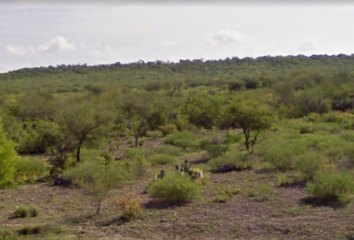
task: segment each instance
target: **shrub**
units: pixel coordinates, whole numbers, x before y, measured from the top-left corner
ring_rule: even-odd
[[[174,163],[176,162],[176,157],[172,156],[173,155],[163,154],[156,154],[149,158],[149,159],[152,164],[159,165],[164,165]]]
[[[227,144],[231,144],[239,142],[243,137],[243,135],[242,134],[232,133],[229,131],[227,131],[225,135],[224,142],[222,143]]]
[[[271,199],[273,194],[274,194],[272,188],[267,185],[263,184],[260,185],[253,189],[249,190],[247,195],[255,200],[260,201],[264,201],[269,200]]]
[[[142,201],[140,197],[136,196],[136,194],[130,192],[121,196],[115,196],[114,199],[114,203],[117,207],[123,211],[122,218],[128,220],[134,219],[134,218],[138,217],[142,210],[142,206],[141,205]]]
[[[219,156],[223,154],[229,149],[229,145],[227,144],[222,144],[224,141],[224,139],[218,135],[213,135],[213,136],[203,139],[200,143],[201,148],[207,151],[210,158],[211,157],[215,157]]]
[[[133,159],[137,157],[138,156],[143,156],[147,153],[142,149],[140,148],[127,148],[126,150],[125,148],[124,154],[123,154],[125,158],[129,159]]]
[[[34,206],[18,206],[14,212],[10,215],[10,218],[19,218],[34,217],[38,216],[39,212],[39,208]]]
[[[148,138],[157,139],[162,137],[164,135],[160,132],[162,131],[154,130],[156,131],[147,131],[146,134]]]
[[[275,138],[270,139],[266,142],[265,146],[262,146],[263,150],[263,157],[264,161],[268,162],[273,165],[276,169],[283,170],[288,170],[293,167],[294,157],[298,154],[306,150],[306,144],[296,139],[290,140],[292,139],[286,139],[283,135]]]
[[[4,186],[10,185],[13,183],[15,175],[15,164],[17,157],[13,142],[9,140],[8,140],[3,129],[3,127],[1,119],[0,120],[0,188]]]
[[[16,172],[15,175],[15,181],[19,183],[31,182],[32,183],[36,181],[39,178],[43,177],[48,174],[48,169],[47,165],[45,161],[39,158],[35,157],[24,157],[16,160],[15,165]]]
[[[230,199],[235,195],[240,193],[241,191],[241,189],[236,187],[228,186],[227,187],[223,186],[218,186],[218,187],[216,190],[217,193],[213,200],[213,202],[218,203],[224,203],[226,202]]]
[[[156,154],[164,154],[176,156],[179,156],[183,154],[183,150],[182,149],[172,145],[159,145],[153,149],[153,152]]]
[[[169,125],[161,126],[159,128],[163,136],[166,136],[173,133],[177,131],[177,128],[175,124],[167,124]]]
[[[224,168],[226,170],[224,171],[233,170],[242,170],[251,169],[253,166],[252,155],[251,155],[247,152],[242,152],[238,150],[231,150],[220,156],[216,158],[211,159],[208,163],[211,168],[216,171],[223,171]]]
[[[145,175],[147,171],[147,167],[151,166],[150,165],[150,164],[146,159],[145,157],[141,155],[138,155],[132,159],[128,161],[123,161],[124,165],[125,165],[126,169],[132,177],[141,177]]]
[[[306,126],[302,126],[299,133],[302,134],[313,133],[315,132],[313,127],[309,125],[304,125]]]
[[[182,131],[184,132],[179,132],[173,133],[165,137],[165,142],[166,144],[170,144],[175,146],[180,147],[185,150],[188,149],[195,150],[199,148],[199,143],[197,138],[195,134],[192,133],[187,131]]]
[[[354,190],[354,179],[352,175],[348,173],[342,173],[326,171],[318,171],[315,175],[313,181],[306,184],[306,192],[312,197],[315,202],[323,204],[337,204],[342,205],[348,202],[349,199]]]
[[[199,197],[200,191],[200,185],[192,181],[188,175],[182,174],[178,172],[172,172],[167,174],[164,178],[152,182],[148,187],[147,192],[154,198],[161,199],[166,202],[170,204],[175,204],[188,202],[195,198]]]
[[[319,170],[321,165],[325,164],[327,161],[326,157],[321,153],[316,152],[312,151],[308,151],[303,154],[296,156],[294,162],[294,168],[298,170],[303,173],[306,179],[309,180],[313,179],[315,173]]]
[[[45,230],[45,226],[41,225],[26,225],[28,226],[23,226],[17,231],[19,235],[35,235],[42,234]]]
[[[287,184],[288,184],[288,176],[286,174],[282,173],[283,174],[278,174],[277,177],[278,186],[281,187],[279,186],[283,186]]]
[[[84,192],[92,198],[96,207],[96,214],[98,215],[100,211],[101,203],[106,197],[111,189],[122,186],[121,185],[125,182],[131,178],[131,174],[132,170],[130,165],[123,161],[121,162],[104,162],[97,160],[92,160],[83,162],[76,167],[65,172],[64,173],[64,177],[75,185],[83,189]]]

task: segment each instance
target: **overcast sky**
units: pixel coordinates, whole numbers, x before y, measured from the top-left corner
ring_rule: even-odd
[[[25,67],[35,67],[53,65],[86,63],[90,65],[120,62],[125,63],[141,60],[148,61],[162,60],[177,61],[181,59],[223,59],[227,57],[254,57],[268,55],[288,55],[337,54],[342,53],[351,55],[354,51],[354,4],[344,3],[333,5],[322,2],[310,5],[305,3],[291,4],[280,1],[270,1],[265,4],[255,3],[251,4],[241,3],[222,2],[217,5],[180,2],[172,4],[163,4],[159,2],[145,4],[141,2],[129,5],[129,0],[119,3],[107,2],[100,4],[89,3],[81,4],[78,0],[75,4],[67,2],[60,4],[46,4],[42,2],[27,4],[16,1],[0,2],[0,73]]]

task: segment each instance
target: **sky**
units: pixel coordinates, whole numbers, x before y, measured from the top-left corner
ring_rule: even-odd
[[[310,4],[300,1],[296,5],[287,0],[261,1],[251,3],[226,1],[201,3],[197,1],[172,1],[168,4],[162,1],[152,1],[148,4],[141,1],[105,1],[100,3],[88,2],[84,3],[64,1],[58,4],[41,1],[2,0],[0,4],[0,73],[27,67],[54,66],[65,64],[88,64],[88,65],[135,62],[141,60],[146,62],[159,60],[177,62],[181,59],[216,59],[285,55],[340,54],[352,54],[354,50],[354,5],[347,2],[332,4],[328,2],[314,1]]]

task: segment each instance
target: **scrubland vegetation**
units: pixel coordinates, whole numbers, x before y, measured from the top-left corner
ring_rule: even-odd
[[[354,149],[354,57],[345,55],[331,56],[314,55],[310,57],[301,56],[248,58],[240,59],[236,58],[214,61],[182,60],[178,63],[153,62],[94,66],[77,65],[24,69],[0,75],[0,110],[1,114],[0,135],[0,239],[237,239],[353,239]],[[175,166],[189,161],[193,170],[203,175],[196,179],[192,173],[176,171]]]

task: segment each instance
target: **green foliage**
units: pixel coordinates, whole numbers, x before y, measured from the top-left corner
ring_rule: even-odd
[[[305,126],[302,126],[299,133],[302,134],[313,133],[315,132],[312,126],[308,125],[303,125]]]
[[[166,124],[168,125],[160,126],[159,128],[161,132],[164,137],[177,131],[177,128],[175,124]]]
[[[178,172],[172,172],[167,174],[164,178],[152,182],[148,187],[147,191],[153,198],[160,199],[170,204],[176,204],[188,202],[195,198],[199,197],[200,191],[200,185],[194,182],[186,175],[182,174]]]
[[[233,196],[240,193],[241,191],[241,189],[237,187],[231,186],[218,186],[216,190],[216,194],[212,201],[216,203],[225,203],[230,200]]]
[[[180,148],[172,145],[159,145],[153,149],[153,152],[156,154],[165,154],[175,156],[179,156],[183,155],[184,151]]]
[[[17,206],[15,210],[10,216],[10,218],[20,218],[33,217],[37,217],[39,213],[39,208],[35,206]]]
[[[323,204],[339,204],[341,205],[347,203],[351,196],[354,191],[354,179],[352,175],[348,173],[333,172],[327,171],[320,171],[315,174],[313,182],[308,182],[306,186],[306,192],[317,202]]]
[[[18,183],[24,183],[28,182],[32,183],[36,181],[38,179],[44,177],[48,174],[48,167],[46,161],[37,157],[21,157],[23,158],[18,158],[15,163],[15,167],[16,171],[15,176],[15,181]]]
[[[150,161],[149,163],[146,158],[142,155],[136,155],[133,159],[130,160],[126,160],[122,162],[125,166],[127,170],[131,175],[133,177],[141,177],[145,175],[147,171],[147,169],[150,165]]]
[[[207,151],[209,156],[211,158],[219,156],[223,154],[230,149],[228,144],[224,144],[222,143],[226,141],[224,139],[222,136],[215,134],[212,135],[202,140],[200,144],[201,148]]]
[[[60,134],[60,130],[58,124],[50,121],[38,120],[28,121],[23,122],[23,128],[21,132],[20,130],[19,136],[15,139],[17,143],[16,149],[19,153],[23,154],[27,154],[42,153],[50,152],[53,147],[57,144]]]
[[[283,170],[288,170],[293,168],[294,158],[299,154],[306,150],[306,144],[296,139],[288,139],[284,136],[277,136],[269,139],[263,143],[261,147],[264,161],[265,161],[273,165],[276,169]]]
[[[0,119],[0,188],[9,185],[13,184],[13,183],[15,176],[15,165],[17,158],[18,158],[14,148],[14,144],[9,140],[7,138],[3,129],[2,121]]]
[[[129,159],[133,159],[137,157],[138,156],[144,156],[146,155],[146,151],[142,150],[144,149],[138,148],[129,148],[125,149],[123,154],[125,158]]]
[[[221,169],[225,169],[225,172],[227,169],[234,170],[244,170],[251,169],[254,165],[253,161],[253,157],[247,152],[243,152],[238,150],[231,150],[229,151],[228,151],[224,154],[218,157],[210,159],[208,163],[208,164],[212,170],[219,171],[217,170],[224,171]]]
[[[149,138],[156,139],[161,138],[163,135],[161,131],[156,130],[154,131],[148,131],[146,132],[146,136]]]
[[[199,143],[196,135],[190,132],[186,131],[181,131],[183,132],[178,132],[170,134],[171,135],[166,136],[164,140],[166,144],[170,144],[181,148],[185,150],[188,149],[195,150],[199,148],[200,143]]]
[[[237,143],[242,139],[242,135],[237,133],[232,133],[229,131],[227,131],[225,135],[225,137],[223,143],[226,144],[230,144]]]
[[[262,201],[271,200],[271,199],[274,194],[273,189],[267,185],[265,184],[260,184],[255,188],[248,190],[249,191],[247,193],[248,197],[252,198],[257,201]]]
[[[224,122],[233,123],[239,128],[241,128],[243,132],[245,140],[245,145],[248,152],[253,153],[257,138],[260,132],[270,128],[275,120],[274,115],[270,109],[266,104],[258,104],[254,101],[244,100],[246,101],[236,101],[232,102],[225,107],[222,118]]]
[[[327,163],[328,160],[327,160],[326,156],[322,153],[317,152],[309,150],[300,155],[297,155],[294,160],[294,168],[298,170],[303,173],[305,178],[309,180],[313,179],[314,176],[321,166]]]
[[[131,167],[123,162],[108,162],[97,159],[98,160],[85,161],[80,164],[76,167],[64,172],[64,177],[75,185],[80,187],[84,192],[92,198],[96,206],[96,214],[99,214],[101,205],[101,203],[106,197],[111,189],[119,187],[131,178],[131,170],[127,167]]]
[[[171,164],[176,162],[176,157],[172,155],[164,154],[155,154],[149,158],[149,161],[154,165],[162,165]]]

